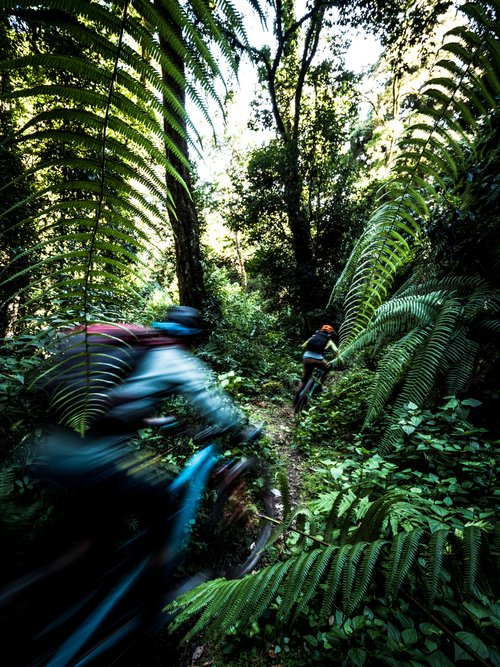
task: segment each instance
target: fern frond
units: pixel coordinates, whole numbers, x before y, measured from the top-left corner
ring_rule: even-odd
[[[209,582],[179,597],[171,607],[177,612],[172,624],[172,630],[176,629],[205,609],[185,638],[187,642],[211,623],[214,632],[221,626],[230,627],[239,623],[241,619],[225,612],[222,616],[220,611],[228,600],[244,586],[247,614],[248,618],[258,619],[267,608],[281,582],[292,565],[294,561],[290,560],[265,568],[253,575],[248,575],[242,579],[229,581],[220,579]]]
[[[371,504],[357,529],[349,535],[348,542],[352,544],[362,541],[370,542],[380,537],[383,525],[390,514],[391,508],[402,503],[407,506],[406,496],[398,490],[385,494],[373,502]]]
[[[481,529],[473,525],[464,527],[463,545],[464,567],[464,589],[465,595],[468,599],[476,592],[477,586],[477,580],[479,569],[479,560],[481,541]]]
[[[496,553],[496,557],[497,569],[499,575],[500,573],[500,521],[497,521],[494,526],[494,545]]]
[[[432,609],[438,590],[438,586],[443,570],[443,556],[449,530],[445,529],[441,529],[432,534],[429,543],[427,556],[426,573],[426,577],[428,601],[429,608]]]
[[[368,401],[369,409],[366,415],[363,427],[364,428],[374,421],[382,412],[392,396],[396,387],[409,367],[414,357],[416,351],[422,344],[425,339],[425,334],[422,330],[414,329],[390,346],[382,357],[377,366],[376,375],[371,387]]]
[[[416,529],[408,533],[401,533],[396,536],[393,541],[389,558],[390,568],[386,580],[386,597],[392,599],[396,596],[413,563],[416,556],[417,550],[424,532],[422,529]]]
[[[280,606],[278,614],[278,620],[283,621],[290,617],[292,609],[300,599],[300,594],[304,588],[306,580],[312,567],[313,567],[316,561],[321,555],[321,550],[317,549],[309,553],[302,553],[296,560],[289,572],[285,582],[283,599]]]
[[[351,489],[343,489],[345,490],[331,492],[323,494],[309,504],[311,509],[315,514],[327,515],[326,519],[324,533],[327,540],[336,526],[342,526],[342,516],[354,506],[354,510],[359,501]]]
[[[482,126],[491,122],[492,115],[496,114],[500,95],[500,83],[497,77],[499,57],[498,38],[500,33],[498,22],[492,21],[489,10],[473,10],[475,24],[456,28],[448,32],[442,48],[443,55],[431,80],[422,87],[421,95],[430,101],[426,108],[420,110],[415,123],[406,129],[400,143],[400,151],[395,160],[392,178],[385,183],[380,193],[380,205],[371,217],[331,295],[330,302],[345,294],[344,303],[345,316],[340,332],[340,353],[361,335],[387,297],[397,276],[412,258],[412,254],[424,237],[425,229],[434,207],[439,206],[441,191],[451,190],[463,166],[466,154],[473,154],[476,142],[480,140]],[[468,13],[465,7],[460,9]]]
[[[107,262],[107,273],[117,272],[122,283],[126,274],[133,274],[139,257],[154,251],[147,230],[163,234],[165,209],[174,217],[175,211],[171,196],[158,172],[158,166],[186,186],[172,164],[173,158],[188,168],[187,158],[171,138],[171,132],[189,141],[186,128],[196,136],[196,128],[186,113],[184,103],[162,75],[162,71],[210,118],[201,90],[221,105],[214,81],[221,76],[218,62],[221,56],[235,70],[234,54],[220,25],[224,20],[243,38],[243,17],[229,1],[214,9],[201,0],[194,0],[184,5],[174,1],[135,0],[118,6],[82,0],[48,0],[42,4],[28,1],[15,5],[2,0],[0,7],[13,15],[24,7],[42,24],[49,17],[57,16],[57,27],[80,48],[82,55],[40,52],[1,62],[0,68],[6,71],[31,68],[37,70],[37,80],[33,85],[5,92],[4,99],[44,99],[43,109],[28,120],[18,134],[17,140],[61,147],[64,158],[35,162],[29,172],[42,184],[33,194],[14,205],[22,208],[34,203],[40,209],[31,216],[31,221],[43,216],[43,211],[68,204],[70,198],[76,208],[88,201],[88,238],[71,230],[66,238],[56,233],[52,243],[79,243],[87,248],[89,269],[80,276],[81,265],[76,267],[82,289],[83,314],[95,296],[94,287],[105,274],[94,274],[91,268],[100,255],[121,255],[123,262]],[[51,241],[44,238],[47,262],[57,266],[63,258],[51,251]],[[56,273],[50,272],[54,294],[61,288]],[[34,243],[22,258],[36,253],[41,247]],[[69,272],[77,255],[68,254],[66,258]],[[70,177],[75,172],[84,172],[87,178],[79,179]],[[4,218],[14,213],[11,208],[3,213]],[[42,267],[39,263],[33,267],[34,275]],[[76,86],[67,80],[85,82]],[[179,57],[182,68],[173,61]],[[108,286],[110,295],[114,288],[113,283]],[[137,237],[129,232],[137,229]]]
[[[337,550],[331,547],[320,550],[318,558],[316,558],[312,568],[308,575],[307,580],[304,586],[304,591],[295,612],[293,619],[297,619],[301,612],[303,611],[314,595],[318,594],[319,584],[323,579],[329,565]]]
[[[325,533],[326,538],[328,539],[338,522],[343,513],[351,506],[355,499],[352,496],[352,491],[348,489],[337,493],[328,515],[326,522]]]
[[[338,543],[343,546],[346,542],[350,542],[349,536],[349,532],[354,522],[358,508],[362,500],[362,496],[358,495],[352,500],[341,517],[341,521],[339,521],[340,533],[338,539]]]
[[[280,491],[283,504],[283,519],[286,520],[290,514],[291,510],[290,493],[290,489],[288,481],[288,476],[285,471],[279,470],[277,474],[277,484]]]
[[[305,529],[307,524],[309,528],[308,532],[314,535],[318,532],[314,515],[308,508],[303,507],[296,509],[293,513],[297,529],[301,532],[296,546],[304,546],[307,538]]]
[[[320,617],[327,618],[331,615],[333,608],[333,604],[341,583],[344,567],[351,555],[354,545],[350,544],[346,544],[339,549],[330,565],[325,584],[325,594],[321,606],[320,613]]]
[[[342,609],[344,610],[349,609],[353,600],[352,593],[358,570],[358,563],[364,552],[368,546],[368,542],[357,542],[353,547],[348,559],[346,561],[342,576]]]
[[[345,595],[345,600],[343,610],[346,616],[350,616],[353,612],[361,603],[369,588],[372,583],[372,576],[376,566],[379,562],[379,557],[383,547],[388,544],[387,540],[380,539],[370,543],[363,556],[363,560],[360,565],[354,590]]]
[[[12,466],[4,466],[0,471],[0,498],[8,496],[12,491],[14,487],[15,475],[15,468]]]

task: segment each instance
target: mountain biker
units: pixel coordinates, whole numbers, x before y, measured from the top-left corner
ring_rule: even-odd
[[[152,323],[151,329],[122,325],[125,330],[135,332],[140,354],[129,375],[106,394],[105,411],[96,416],[83,436],[67,426],[56,426],[43,441],[32,465],[34,475],[60,490],[68,499],[64,524],[58,533],[64,545],[90,542],[103,556],[102,561],[113,560],[117,541],[124,542],[119,528],[132,514],[141,531],[145,527],[154,553],[156,543],[164,545],[169,516],[176,510],[171,507],[166,476],[155,465],[138,463],[137,454],[130,442],[137,430],[155,422],[157,412],[166,396],[183,394],[212,427],[214,436],[228,432],[236,441],[243,442],[251,430],[240,411],[227,396],[214,388],[207,387],[207,367],[190,353],[191,344],[204,330],[199,310],[184,306],[171,307],[164,320]],[[151,576],[151,585],[144,591],[143,606],[147,608],[145,626],[150,627],[159,616],[171,573],[162,568],[162,551],[155,559],[157,569]],[[68,387],[81,387],[81,371],[69,356],[69,361],[50,386],[52,393],[61,391],[57,381]],[[83,599],[85,591],[95,585],[94,569],[83,573],[82,581],[75,582]],[[105,329],[105,325],[96,325],[92,334],[99,337]]]
[[[323,324],[308,340],[304,342],[302,346],[305,350],[302,356],[303,373],[295,394],[294,403],[298,400],[300,393],[304,388],[315,368],[319,367],[323,372],[324,379],[330,370],[330,363],[325,357],[325,352],[330,351],[335,354],[339,351],[332,339],[334,331],[332,326],[328,324]]]
[[[83,438],[69,429],[61,427],[45,443],[43,454],[36,462],[36,466],[52,476],[70,477],[74,483],[92,484],[92,478],[101,479],[121,458],[128,448],[123,445],[140,429],[155,422],[154,416],[166,397],[173,394],[183,394],[197,409],[203,418],[213,426],[215,435],[229,431],[236,439],[244,439],[247,431],[243,415],[226,395],[207,386],[207,368],[191,354],[190,348],[195,339],[204,331],[200,311],[186,306],[176,306],[170,309],[163,321],[153,322],[151,329],[140,328],[135,325],[122,325],[128,331],[140,330],[135,343],[140,349],[138,360],[123,381],[105,392],[104,412],[95,416]],[[63,385],[62,390],[81,386],[84,373],[74,362],[69,370],[60,374],[52,384]],[[52,393],[61,392],[61,386],[51,387]],[[97,324],[98,332],[104,328]],[[119,471],[113,472],[120,477]]]

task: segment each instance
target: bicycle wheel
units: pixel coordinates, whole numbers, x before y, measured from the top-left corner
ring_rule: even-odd
[[[213,576],[222,576],[228,578],[238,578],[252,571],[262,558],[263,550],[271,535],[273,526],[266,518],[274,519],[275,515],[273,494],[265,471],[256,459],[249,459],[239,462],[231,463],[216,471],[215,476],[215,491],[216,497],[208,524],[210,532],[209,542],[207,546]]]
[[[312,376],[307,382],[305,386],[299,395],[295,403],[294,408],[294,412],[297,416],[304,409],[308,401],[313,394],[315,389],[316,381]]]

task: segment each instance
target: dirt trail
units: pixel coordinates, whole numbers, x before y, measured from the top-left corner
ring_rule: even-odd
[[[292,447],[295,427],[295,417],[291,403],[273,403],[269,401],[260,401],[253,404],[254,409],[262,413],[262,419],[266,424],[266,433],[270,437],[280,467],[284,468],[287,473],[291,506],[296,506],[300,498],[302,461],[298,451]]]
[[[266,433],[270,438],[276,458],[276,468],[285,470],[288,478],[289,502],[293,508],[299,504],[301,492],[301,470],[303,466],[301,458],[297,450],[292,447],[295,428],[295,417],[291,403],[276,403],[266,400],[257,400],[252,402],[252,409],[254,422],[266,422]],[[190,646],[185,648],[184,653],[176,658],[175,667],[212,667],[214,663],[209,642],[199,644],[196,639]],[[282,499],[277,495],[275,502],[276,516],[279,520],[283,507]],[[143,667],[151,667],[149,663]]]

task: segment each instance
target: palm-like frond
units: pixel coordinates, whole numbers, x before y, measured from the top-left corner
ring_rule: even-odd
[[[341,352],[336,363],[341,363],[368,346],[383,349],[374,377],[368,399],[369,409],[365,418],[365,427],[383,414],[388,404],[393,403],[393,409],[388,414],[388,428],[381,444],[382,450],[387,450],[400,432],[393,426],[400,409],[409,402],[424,406],[437,385],[445,378],[449,394],[464,390],[471,378],[479,347],[475,337],[478,326],[484,321],[497,322],[500,316],[500,293],[482,279],[464,276],[429,280],[415,284],[406,284],[390,299],[379,307],[375,316],[357,338]]]
[[[195,147],[200,135],[185,108],[186,96],[210,123],[209,100],[222,106],[216,86],[221,58],[235,70],[236,61],[222,24],[245,40],[242,16],[229,1],[216,8],[204,0],[191,0],[186,3],[175,0],[123,0],[114,4],[87,0],[58,0],[10,2],[0,0],[0,10],[21,37],[34,21],[43,34],[59,35],[72,45],[71,53],[64,53],[54,40],[41,40],[36,49],[24,49],[19,57],[1,61],[0,68],[12,81],[23,80],[24,84],[4,87],[3,101],[24,103],[23,121],[14,136],[6,139],[20,143],[33,158],[22,177],[32,183],[31,193],[0,212],[0,243],[22,227],[37,230],[22,248],[16,248],[0,272],[1,293],[23,305],[16,328],[22,331],[22,313],[43,312],[47,322],[57,313],[78,312],[78,323],[86,324],[111,307],[115,312],[140,299],[140,284],[159,248],[159,240],[167,238],[168,219],[176,216],[175,204],[167,187],[167,175],[187,187],[174,164],[189,168],[187,157],[174,137]],[[103,399],[103,388],[69,392],[54,399],[69,406],[61,411],[62,420],[83,432]],[[122,374],[110,355],[107,361],[109,378]]]
[[[494,542],[496,554],[497,569],[500,574],[500,520],[494,524]]]
[[[412,566],[416,558],[418,548],[424,532],[422,529],[416,529],[410,533],[401,533],[397,535],[393,542],[389,559],[390,569],[386,581],[386,598],[393,599],[400,589]]]
[[[465,595],[470,598],[475,591],[479,566],[479,558],[481,542],[481,531],[478,526],[470,525],[465,527],[464,532],[463,549],[465,569]]]
[[[445,543],[449,532],[447,529],[441,529],[432,534],[429,544],[429,553],[427,559],[427,578],[426,576],[427,586],[429,607],[432,608],[437,594],[439,582],[443,569],[443,556]]]
[[[390,179],[383,185],[379,194],[380,204],[368,222],[366,230],[357,243],[343,273],[335,286],[332,299],[344,295],[345,318],[340,331],[341,349],[356,340],[375,316],[378,308],[388,297],[396,277],[413,258],[421,245],[425,245],[426,227],[443,194],[451,191],[468,155],[473,155],[476,143],[494,122],[500,96],[500,85],[497,74],[500,54],[499,25],[493,18],[498,12],[498,0],[480,4],[466,3],[460,8],[474,25],[451,29],[442,48],[443,57],[436,66],[436,75],[421,89],[421,96],[428,100],[427,106],[419,111],[419,119],[404,132]]]
[[[25,281],[26,298],[52,300],[59,308],[69,289],[73,307],[80,311],[85,322],[91,304],[124,301],[128,290],[127,283],[135,284],[139,257],[154,254],[158,236],[164,234],[166,217],[175,215],[175,207],[165,183],[165,172],[183,181],[172,165],[171,156],[187,166],[186,157],[171,138],[172,131],[187,140],[185,126],[194,138],[199,138],[183,102],[161,74],[165,72],[211,122],[206,97],[220,103],[214,82],[220,77],[220,55],[235,69],[234,55],[219,22],[223,19],[244,41],[243,18],[230,2],[216,10],[203,0],[182,3],[168,0],[123,0],[119,3],[101,3],[90,0],[55,0],[14,2],[0,1],[0,10],[17,22],[18,29],[24,19],[60,32],[76,46],[73,54],[43,51],[0,62],[0,69],[9,72],[31,72],[31,83],[4,93],[3,100],[24,100],[36,111],[19,130],[16,139],[32,147],[35,161],[27,174],[34,185],[30,198],[33,214],[15,225],[36,224],[40,236],[5,268],[6,289],[25,271],[31,280]],[[10,231],[7,227],[13,208],[0,212],[4,235]],[[43,275],[44,288],[41,293],[34,284]],[[49,152],[62,157],[43,158],[43,146]],[[172,60],[172,53],[181,59],[182,69]],[[28,269],[18,261],[22,257],[30,260]],[[29,200],[18,201],[13,207],[22,208]],[[160,47],[162,42],[168,45],[168,52]]]
[[[396,597],[407,579],[414,582],[417,577],[427,589],[431,608],[449,574],[445,567],[444,556],[453,538],[457,554],[463,554],[464,579],[454,583],[475,593],[478,586],[477,559],[480,527],[465,527],[462,538],[445,528],[431,534],[421,527],[428,522],[420,512],[411,493],[396,489],[372,502],[366,500],[368,507],[361,510],[355,520],[358,526],[354,529],[349,518],[356,498],[354,491],[325,494],[312,504],[321,519],[341,526],[349,519],[350,532],[346,543],[334,538],[335,544],[311,550],[297,550],[297,555],[238,581],[219,580],[205,584],[179,598],[172,606],[175,611],[174,629],[192,622],[186,640],[201,632],[215,634],[244,630],[271,609],[275,610],[276,622],[285,625],[297,621],[302,612],[312,603],[318,612],[320,621],[325,623],[337,608],[349,617],[370,593],[381,596],[385,579],[385,596],[388,602]],[[387,527],[392,516],[403,502],[405,516],[414,510],[418,518],[416,527],[389,536]],[[336,522],[331,522],[331,506],[339,510]]]
[[[313,598],[319,611],[319,619],[326,624],[337,605],[347,617],[352,614],[371,590],[375,590],[385,578],[386,600],[394,599],[409,576],[419,576],[427,582],[431,604],[438,594],[444,555],[448,546],[446,529],[431,536],[419,527],[411,531],[399,533],[392,540],[378,539],[347,544],[341,547],[329,546],[302,553],[283,562],[265,568],[240,580],[219,579],[202,585],[178,598],[171,606],[174,616],[172,629],[176,630],[188,623],[193,623],[184,640],[191,639],[202,631],[214,636],[247,628],[269,610],[273,602],[279,624],[289,624],[295,621]],[[468,537],[464,533],[465,567],[465,588],[477,585],[477,568],[466,564],[472,555],[477,563],[478,528],[473,533],[467,528]],[[427,562],[424,570],[418,559],[422,558]]]

